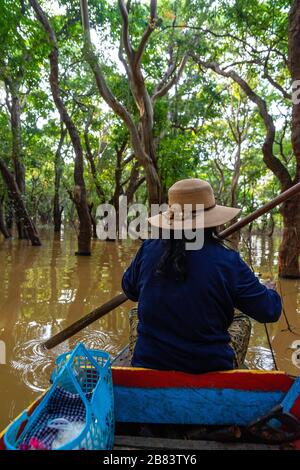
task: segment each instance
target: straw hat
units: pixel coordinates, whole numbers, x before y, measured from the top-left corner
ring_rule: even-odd
[[[239,214],[240,209],[217,205],[215,199],[212,187],[208,182],[200,179],[185,179],[177,182],[168,190],[168,210],[160,214],[148,218],[149,223],[155,227],[159,227],[163,229],[172,229],[177,230],[188,229],[205,228],[219,226],[231,220]]]

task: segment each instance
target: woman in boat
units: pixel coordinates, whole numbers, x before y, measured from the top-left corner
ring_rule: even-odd
[[[240,210],[235,208],[216,205],[213,191],[208,182],[197,179],[180,180],[169,189],[169,209],[164,213],[149,218],[149,224],[162,230],[170,229],[171,239],[156,238],[144,241],[136,256],[123,276],[122,287],[129,299],[138,302],[138,317],[137,338],[133,353],[132,366],[168,370],[176,370],[194,373],[240,368],[243,364],[247,349],[251,330],[250,317],[260,322],[268,323],[277,321],[281,313],[281,300],[273,285],[266,286],[262,284],[236,251],[227,247],[217,235],[217,228],[236,217]],[[204,230],[204,243],[201,249],[188,249],[183,229],[183,221],[194,230]],[[202,217],[197,217],[198,204],[202,204]],[[185,207],[193,208],[186,213]],[[178,230],[182,236],[178,240]]]

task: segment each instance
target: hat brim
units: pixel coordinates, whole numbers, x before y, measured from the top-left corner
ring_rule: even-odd
[[[181,229],[189,230],[201,228],[205,228],[216,227],[224,224],[228,222],[234,218],[240,213],[241,209],[234,208],[225,206],[216,205],[215,207],[207,211],[202,212],[204,216],[187,219],[183,220],[169,219],[167,211],[157,215],[150,217],[147,219],[152,226],[157,228],[177,230],[183,230]]]

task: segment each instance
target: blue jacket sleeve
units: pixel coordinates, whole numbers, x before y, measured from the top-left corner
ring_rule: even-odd
[[[258,279],[247,265],[241,258],[239,254],[237,254],[236,273],[236,282],[234,288],[234,306],[244,313],[261,323],[267,323],[276,322],[280,317],[282,308],[281,299],[278,293],[274,290],[266,288]]]
[[[123,275],[122,282],[122,288],[127,297],[131,300],[136,302],[139,298],[139,284],[138,286],[139,273],[141,261],[143,244],[138,251],[135,257]]]

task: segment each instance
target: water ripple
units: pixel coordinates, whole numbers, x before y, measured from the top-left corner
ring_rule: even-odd
[[[14,349],[14,360],[11,361],[11,365],[19,374],[22,380],[27,386],[29,388],[35,391],[44,391],[49,385],[49,378],[51,367],[53,366],[54,358],[51,354],[42,347],[42,340],[30,340],[25,343],[17,344]]]
[[[86,329],[83,336],[79,337],[75,336],[75,340],[82,341],[87,348],[92,349],[100,349],[110,353],[111,357],[114,357],[120,350],[120,335],[116,332],[111,331],[105,332],[97,330],[93,329]],[[75,341],[73,346],[75,346]]]
[[[112,358],[116,355],[120,349],[120,338],[118,334],[113,332],[105,332],[93,329],[87,329],[82,333],[50,350],[44,349],[43,343],[49,336],[49,324],[42,325],[35,322],[31,322],[24,331],[25,339],[34,336],[39,339],[30,339],[25,341],[19,340],[16,344],[13,355],[14,359],[10,362],[12,367],[19,376],[21,381],[30,389],[38,392],[45,391],[49,386],[49,378],[53,369],[55,360],[57,356],[73,348],[78,341],[82,341],[88,349],[101,349],[110,353]]]
[[[29,389],[39,392],[46,390],[49,386],[49,379],[52,368],[53,368],[55,359],[58,355],[67,350],[67,346],[63,344],[52,350],[46,350],[43,346],[43,342],[50,336],[51,326],[47,323],[43,324],[35,322],[29,322],[23,330],[22,325],[18,324],[18,327],[22,327],[23,334],[16,343],[13,352],[14,359],[9,363]]]

